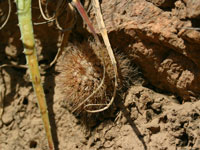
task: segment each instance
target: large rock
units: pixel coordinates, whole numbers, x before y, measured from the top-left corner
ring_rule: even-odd
[[[165,91],[171,92],[179,96],[185,101],[193,100],[200,94],[200,81],[199,79],[200,75],[199,70],[200,66],[199,59],[200,54],[199,51],[200,33],[193,29],[187,29],[188,27],[192,27],[197,20],[196,20],[199,15],[199,10],[198,8],[199,4],[193,1],[187,1],[184,3],[180,1],[173,2],[173,8],[171,2],[166,4],[166,1],[150,1],[148,2],[144,0],[123,0],[125,1],[117,0],[103,0],[101,4],[103,17],[106,25],[113,48],[118,48],[130,52],[130,54],[135,61],[141,68],[145,77],[149,80],[152,85]],[[93,11],[91,13],[95,25],[96,23]],[[186,17],[193,18],[192,21]]]

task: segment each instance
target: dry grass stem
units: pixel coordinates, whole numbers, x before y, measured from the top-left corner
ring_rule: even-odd
[[[0,86],[0,120],[1,120],[4,110],[4,99],[6,91],[6,87],[5,86],[3,77],[2,72],[2,70],[0,70],[0,78],[2,81],[0,82],[4,83]]]
[[[105,69],[105,63],[103,66],[103,79],[102,77],[101,82],[97,88],[84,100],[82,100],[84,101],[80,103],[72,112],[73,113],[78,109],[84,104],[90,100],[90,98],[92,98],[100,89],[103,85],[104,83],[106,70]],[[86,107],[89,105],[91,105],[98,106],[96,105],[100,106],[101,105],[101,106],[106,104],[98,104],[94,105],[96,104],[88,104],[85,106],[84,107],[87,112],[88,111],[90,110],[86,110]]]
[[[60,33],[62,34],[61,37],[61,46],[60,46],[56,55],[54,59],[50,64],[49,67],[53,66],[56,62],[62,53],[64,49],[67,45],[68,41],[71,31],[71,30],[73,27],[75,23],[75,10],[71,4],[69,3],[68,2],[67,9],[67,14],[66,21],[65,20],[66,24],[64,25],[68,27],[65,29],[62,28],[59,24],[57,19],[56,17],[56,22],[57,28],[61,30],[61,31],[65,31],[64,33]]]
[[[100,41],[97,34],[96,33],[96,32],[87,14],[79,0],[72,0],[72,4],[76,7],[79,13],[85,22],[88,26],[88,27],[92,33],[94,37],[96,42],[97,42],[98,45],[100,45]]]
[[[8,64],[4,64],[0,66],[0,70],[1,69],[5,67],[10,67],[21,68],[28,69],[27,65],[20,65]]]
[[[12,10],[11,5],[11,0],[8,0],[9,9],[8,10],[8,14],[5,21],[4,22],[0,27],[0,30],[6,25],[10,17],[11,11]]]
[[[41,2],[41,0],[38,0],[39,6],[40,11],[43,18],[44,19],[48,21],[54,21],[55,19],[55,15],[54,15],[51,17],[47,17],[44,13]]]

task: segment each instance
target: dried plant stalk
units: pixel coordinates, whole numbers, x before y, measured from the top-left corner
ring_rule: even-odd
[[[112,49],[110,44],[107,32],[103,19],[100,8],[99,2],[100,1],[96,0],[91,1],[93,2],[93,6],[96,13],[94,14],[96,14],[96,18],[98,25],[100,31],[102,36],[108,52],[110,59],[111,60],[114,71],[115,80],[115,84],[114,88],[113,95],[109,103],[110,104],[108,104],[103,108],[98,110],[90,111],[92,110],[87,110],[87,111],[92,113],[99,112],[103,111],[109,108],[112,104],[116,95],[117,85],[118,87],[117,79],[118,75],[117,66],[116,60]]]
[[[50,17],[46,16],[42,8],[41,0],[38,0],[39,6],[40,11],[43,18],[48,21],[54,21],[55,20],[55,16]]]
[[[100,45],[100,41],[98,37],[92,24],[86,12],[81,4],[79,0],[72,0],[72,4],[75,6],[85,22],[88,26],[94,37],[98,45]]]
[[[1,121],[4,110],[3,108],[4,104],[3,101],[5,96],[6,88],[4,84],[4,80],[3,78],[2,71],[1,69],[0,72],[0,82],[3,83],[3,84],[0,85],[0,119]]]
[[[11,0],[8,0],[9,9],[8,10],[8,14],[4,22],[0,27],[0,30],[6,25],[10,17],[11,12],[12,8],[11,4]]]
[[[71,32],[72,27],[73,28],[75,20],[75,10],[70,3],[65,4],[67,5],[65,9],[67,10],[66,20],[65,21],[64,26],[65,26],[68,28],[66,29],[61,28],[59,24],[58,25],[58,21],[56,17],[56,24],[58,26],[56,27],[62,31],[64,31],[61,36],[62,36],[61,44],[60,48],[59,48],[57,53],[54,59],[50,64],[49,67],[53,66],[56,62],[58,58],[59,58],[63,51],[66,46],[67,46],[69,37]],[[57,12],[58,10],[59,12],[59,8],[55,9],[57,10],[56,12],[57,15],[55,16],[57,17],[60,15]],[[59,7],[58,5],[57,7]],[[68,29],[70,30],[67,30]]]
[[[116,95],[117,87],[118,86],[117,81],[118,73],[117,69],[117,65],[113,51],[110,45],[109,39],[107,34],[107,30],[106,30],[102,15],[100,9],[99,3],[98,0],[94,0],[93,3],[96,13],[96,19],[98,23],[99,28],[105,44],[108,51],[109,56],[112,63],[112,65],[114,70],[115,82],[114,80],[115,85],[114,86],[113,95],[110,101],[106,106],[101,109],[95,110],[87,110],[86,108],[89,107],[97,105],[95,104],[89,104],[85,106],[85,108],[87,112],[94,113],[101,112],[109,108],[112,104]],[[79,0],[72,0],[73,5],[75,6],[81,15],[84,21],[85,21],[93,35],[96,41],[98,46],[101,47],[101,45],[98,37],[89,18],[86,13],[86,12],[81,4]],[[98,104],[98,105],[102,105],[101,104]],[[106,104],[102,104],[103,105],[105,105]]]
[[[47,139],[48,139],[49,149],[52,150],[54,149],[53,139],[52,137],[50,124],[48,114],[46,101],[44,91],[41,83],[41,79],[39,69],[37,58],[36,50],[35,45],[33,30],[31,12],[31,0],[16,0],[17,8],[17,12],[21,34],[21,38],[24,46],[24,54],[25,52],[27,64],[30,72],[30,75],[35,93],[38,101],[38,103],[40,110],[46,133]]]

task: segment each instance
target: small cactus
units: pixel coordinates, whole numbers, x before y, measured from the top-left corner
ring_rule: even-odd
[[[108,104],[112,96],[114,88],[114,71],[108,54],[106,48],[100,48],[93,42],[88,43],[84,42],[80,44],[76,44],[77,46],[71,45],[58,61],[56,68],[60,73],[57,77],[57,81],[59,90],[62,91],[64,103],[69,110],[69,111],[73,112],[78,116],[88,116],[84,118],[88,121],[93,116],[97,117],[99,113],[95,114],[88,113],[86,110],[87,105],[92,104],[91,107],[87,107],[87,109],[93,110],[97,110],[103,107]],[[119,53],[115,53],[118,66],[118,75],[119,73],[118,83],[119,85],[117,89],[119,94],[125,88],[127,88],[128,84],[132,78],[136,75],[136,68],[132,65],[130,60],[122,53],[117,52]],[[85,102],[79,107],[78,106],[97,89],[101,82],[103,77],[104,67],[105,65],[105,80],[100,88],[89,100]]]

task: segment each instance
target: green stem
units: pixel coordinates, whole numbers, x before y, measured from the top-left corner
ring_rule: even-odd
[[[54,149],[53,141],[52,137],[50,124],[49,119],[44,91],[41,83],[41,79],[39,69],[36,52],[35,45],[33,30],[31,12],[31,0],[16,0],[17,7],[17,11],[19,23],[19,25],[21,33],[21,37],[24,47],[24,54],[26,55],[26,59],[30,74],[34,90],[35,93],[38,101],[38,103],[40,110],[46,133],[47,139],[48,139],[49,149],[52,150]]]

